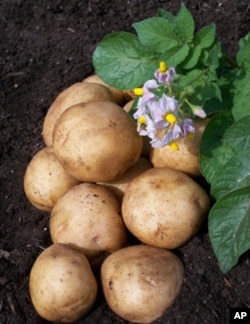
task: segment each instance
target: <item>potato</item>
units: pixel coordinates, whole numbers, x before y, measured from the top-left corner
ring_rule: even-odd
[[[153,167],[149,159],[142,157],[140,157],[138,161],[125,172],[122,176],[115,180],[108,182],[106,182],[98,183],[106,187],[110,190],[112,191],[119,201],[122,201],[123,196],[126,189],[129,185],[130,182],[136,177],[140,175],[147,170]]]
[[[65,243],[85,254],[90,259],[106,252],[110,253],[124,246],[127,239],[127,232],[120,214],[120,204],[114,196],[108,189],[96,184],[82,183],[72,188],[62,197],[58,200],[53,209],[50,218],[50,232],[53,243]]]
[[[27,198],[33,206],[39,209],[47,212],[51,211],[56,201],[65,193],[72,187],[79,183],[79,181],[73,177],[67,172],[65,170],[59,162],[54,153],[53,147],[44,147],[33,156],[26,169],[24,177],[24,190]]]
[[[208,121],[208,119],[194,120],[194,124],[196,131],[193,138],[183,137],[176,140],[177,145],[178,143],[179,150],[174,150],[168,145],[161,148],[152,148],[150,154],[150,158],[152,162],[155,167],[167,167],[171,168],[185,172],[190,175],[195,176],[200,176],[199,157],[199,149],[201,138]]]
[[[60,162],[69,173],[76,178],[84,182],[102,182],[114,180],[119,177],[130,167],[137,162],[141,154],[142,148],[142,137],[137,133],[135,121],[119,106],[110,102],[101,102],[99,101],[79,104],[71,107],[62,114],[55,125],[53,144],[56,156]]]
[[[38,314],[45,319],[52,322],[73,323],[88,313],[93,305],[97,295],[97,282],[86,257],[68,246],[61,244],[53,244],[43,251],[36,259],[32,267],[29,278],[29,286],[30,296],[34,307]]]
[[[129,112],[131,109],[133,105],[135,100],[131,100],[127,102],[123,107],[123,109],[127,112]]]
[[[197,233],[209,210],[209,197],[202,187],[186,174],[180,171],[168,168],[152,168],[136,178],[131,182],[124,195],[122,205],[122,214],[125,224],[129,231],[141,241],[147,244],[158,247],[169,249],[175,249],[185,244]]]
[[[126,101],[134,100],[136,97],[135,93],[134,95],[134,90],[132,89],[126,89],[128,90],[123,90],[123,94],[125,98]]]
[[[101,279],[104,295],[109,306],[113,311],[122,318],[130,322],[141,323],[151,323],[156,319],[163,315],[164,311],[171,306],[179,294],[183,283],[184,268],[179,258],[170,251],[158,248],[142,245],[136,245],[121,249],[108,256],[101,266]]]
[[[118,105],[122,106],[125,104],[125,100],[123,90],[113,87],[104,82],[98,75],[94,74],[87,77],[82,81],[84,82],[95,83],[103,85],[107,87],[112,93],[115,99],[115,101]]]
[[[100,84],[96,84],[77,82],[72,85],[61,92],[56,98],[49,108],[45,117],[43,124],[43,128],[42,133],[44,142],[47,146],[51,146],[52,144],[53,130],[56,122],[59,117],[65,110],[71,106],[81,102],[98,101],[107,101],[116,102],[110,90],[106,87]]]

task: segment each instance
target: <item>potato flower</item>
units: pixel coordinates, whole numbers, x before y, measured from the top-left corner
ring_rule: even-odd
[[[193,105],[186,99],[184,101],[188,106],[190,110],[190,116],[186,116],[187,114],[182,111],[182,104],[173,96],[171,87],[176,74],[175,68],[171,67],[167,68],[165,62],[160,62],[160,67],[155,71],[154,75],[155,79],[151,79],[145,82],[142,88],[135,88],[134,93],[139,96],[137,104],[137,109],[133,115],[133,116],[137,121],[137,130],[141,136],[147,136],[151,139],[150,143],[152,147],[158,148],[168,145],[175,150],[179,150],[176,141],[179,137],[193,137],[195,130],[192,118],[189,117],[197,116],[201,118],[206,118],[206,113],[201,107]]]

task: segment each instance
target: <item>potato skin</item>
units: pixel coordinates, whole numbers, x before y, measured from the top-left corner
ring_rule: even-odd
[[[115,180],[108,182],[106,182],[98,183],[112,191],[119,201],[122,201],[123,196],[126,189],[129,185],[130,182],[136,177],[140,175],[144,172],[152,168],[152,164],[148,159],[144,157],[140,157],[136,163],[128,169],[127,170],[122,176]]]
[[[133,105],[135,100],[131,100],[127,102],[123,107],[124,111],[125,110],[128,114],[131,109]]]
[[[167,167],[175,169],[186,173],[192,176],[200,176],[199,157],[199,148],[202,135],[204,131],[205,127],[209,120],[207,119],[194,120],[195,131],[194,138],[190,139],[191,138],[182,137],[176,140],[176,142],[179,146],[179,150],[174,150],[168,145],[161,148],[151,148],[150,153],[150,159],[154,166],[155,167]]]
[[[77,82],[60,92],[51,105],[48,110],[44,120],[42,133],[44,142],[48,146],[52,146],[53,136],[53,131],[57,120],[62,113],[71,106],[82,102],[97,101],[101,100],[115,102],[113,95],[109,89],[103,85],[99,84],[95,84],[79,82]]]
[[[118,315],[129,322],[142,323],[150,323],[161,316],[167,308],[171,306],[180,292],[183,282],[184,268],[179,258],[174,254],[168,250],[142,245],[136,245],[121,249],[108,256],[101,266],[101,279],[103,291],[107,302],[110,308]]]
[[[36,259],[32,267],[29,278],[29,289],[32,302],[34,307],[39,315],[45,319],[52,322],[73,323],[88,313],[95,301],[97,294],[97,282],[86,257],[82,254],[63,244],[53,244],[43,251]]]
[[[52,209],[56,201],[71,188],[76,185],[79,184],[79,180],[76,179],[67,172],[66,171],[59,162],[54,153],[53,147],[44,147],[33,156],[26,169],[24,177],[24,189],[26,196],[32,205],[37,208],[44,211],[50,212]]]
[[[134,95],[134,90],[132,89],[126,89],[128,90],[123,90],[123,94],[126,100],[127,101],[134,100],[136,97],[135,93]]]
[[[202,187],[187,175],[180,171],[168,168],[152,168],[133,180],[125,192],[122,204],[122,214],[126,227],[141,241],[150,245],[168,249],[175,249],[187,243],[198,231],[208,212],[210,204],[209,197]]]
[[[60,162],[71,175],[84,182],[101,182],[110,181],[121,176],[129,167],[136,163],[140,156],[142,148],[142,137],[137,133],[136,124],[132,118],[116,104],[109,102],[101,102],[99,101],[79,104],[71,107],[64,112],[57,121],[54,131],[54,137],[53,144],[56,156]]]
[[[113,95],[115,99],[115,101],[118,105],[123,106],[125,103],[125,99],[124,95],[123,90],[113,87],[105,83],[97,74],[94,74],[87,77],[82,81],[84,82],[95,83],[100,84],[105,86],[110,90]]]
[[[65,243],[85,254],[90,259],[109,252],[110,253],[124,246],[127,240],[127,232],[120,214],[120,204],[114,196],[108,189],[96,184],[82,183],[72,188],[62,197],[56,203],[51,213],[50,220],[50,232],[53,243]]]

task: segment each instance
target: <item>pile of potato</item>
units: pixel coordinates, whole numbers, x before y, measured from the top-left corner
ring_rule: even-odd
[[[50,107],[45,117],[42,132],[45,145],[29,162],[24,177],[24,191],[31,204],[39,209],[50,213],[49,229],[53,244],[46,249],[37,257],[31,270],[29,284],[31,300],[39,315],[51,322],[72,323],[85,316],[93,306],[97,297],[98,289],[102,289],[109,307],[122,318],[128,321],[138,323],[150,323],[161,316],[172,304],[180,292],[183,282],[184,266],[173,250],[183,246],[197,233],[209,210],[209,198],[206,192],[196,181],[195,177],[199,175],[198,155],[199,143],[206,121],[196,123],[197,132],[194,140],[178,139],[179,151],[172,151],[167,147],[156,149],[150,148],[147,138],[142,138],[137,132],[136,123],[128,113],[134,98],[129,91],[124,91],[107,86],[97,76],[93,75],[71,86],[60,93]],[[97,272],[100,276],[101,287],[98,286]]]

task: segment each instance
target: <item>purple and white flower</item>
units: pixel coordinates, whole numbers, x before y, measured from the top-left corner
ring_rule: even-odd
[[[154,74],[155,77],[159,83],[165,84],[169,84],[174,78],[176,74],[175,68],[171,67],[170,68],[165,71],[166,72],[161,72],[161,70],[159,69],[156,70]]]
[[[174,68],[168,68],[164,62],[160,62],[160,68],[155,71],[154,75],[156,79],[149,80],[144,84],[142,88],[137,88],[140,97],[137,104],[137,111],[132,115],[137,121],[137,131],[142,136],[147,136],[151,139],[150,143],[152,147],[159,148],[168,145],[174,150],[178,150],[178,145],[175,141],[179,138],[194,134],[195,130],[192,118],[184,118],[185,114],[181,111],[182,107],[174,97],[161,92],[156,92],[161,84],[166,84],[171,88],[171,82],[174,78],[176,73]],[[190,109],[191,115],[195,115],[205,119],[206,113],[201,107],[190,104],[188,100],[184,99]],[[162,95],[159,97],[159,93]]]

